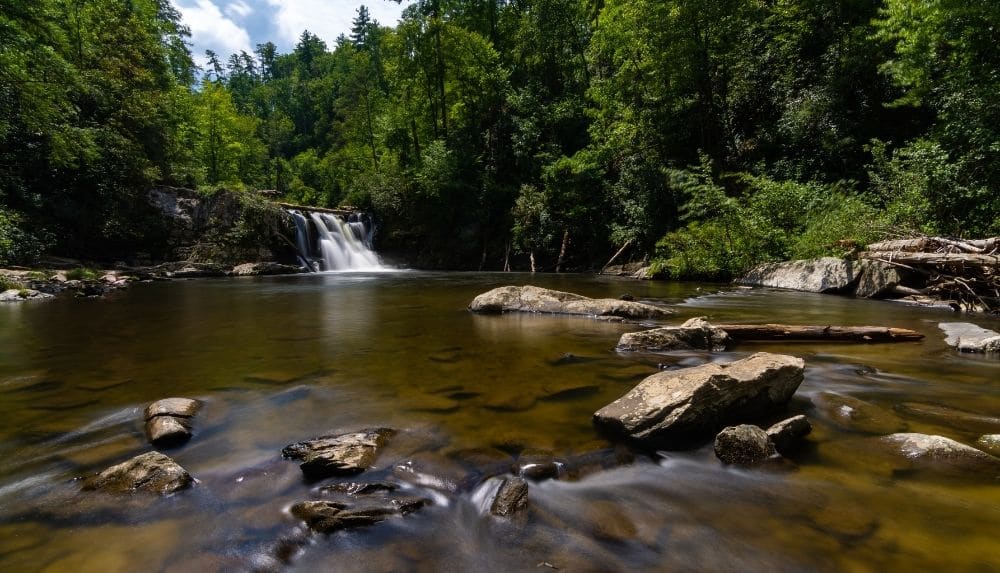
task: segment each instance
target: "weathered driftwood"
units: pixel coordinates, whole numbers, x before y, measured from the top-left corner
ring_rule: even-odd
[[[320,207],[299,205],[281,202],[274,202],[278,205],[286,209],[313,212],[327,213],[344,216],[350,215],[356,211],[354,211],[343,209],[333,209]]]
[[[887,251],[867,251],[860,253],[859,257],[865,259],[873,259],[909,265],[973,265],[1000,266],[1000,255],[992,255],[977,253],[939,253],[917,252]]]
[[[714,327],[724,330],[733,341],[772,340],[801,341],[839,341],[869,343],[876,342],[904,342],[921,340],[925,335],[909,329],[875,326],[837,326],[758,324],[718,324]]]

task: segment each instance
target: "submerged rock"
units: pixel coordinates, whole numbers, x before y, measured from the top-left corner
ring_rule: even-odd
[[[825,257],[817,259],[763,264],[751,270],[737,282],[744,285],[770,287],[818,293],[843,292],[847,290],[859,281],[863,267],[856,261],[846,260],[833,257]]]
[[[540,450],[529,449],[523,452],[519,457],[513,469],[519,476],[534,480],[540,480],[558,478],[560,470],[560,464],[556,462],[551,452]]]
[[[355,504],[342,503],[334,501],[306,501],[295,504],[291,508],[292,514],[306,522],[309,528],[320,533],[332,533],[339,530],[372,525],[395,516],[408,514],[428,504],[428,499],[407,496],[375,501],[368,500]]]
[[[792,453],[801,446],[806,436],[811,433],[812,427],[805,415],[798,415],[776,423],[767,429],[766,433],[776,449],[780,454],[785,455]]]
[[[633,319],[661,318],[674,314],[673,310],[648,304],[616,299],[594,299],[575,294],[526,285],[527,286],[508,286],[500,287],[479,295],[470,303],[469,310],[473,312],[486,313],[498,313],[514,311],[527,312],[618,317]]]
[[[324,436],[288,445],[281,451],[285,457],[302,460],[300,468],[305,476],[311,479],[317,479],[340,475],[350,475],[360,473],[370,467],[376,458],[378,451],[389,437],[396,432],[387,428],[371,428],[354,432]]]
[[[907,430],[907,423],[894,412],[851,396],[843,395],[830,392],[821,392],[811,399],[822,416],[841,428],[849,431],[874,434],[887,434]]]
[[[884,442],[890,444],[896,453],[902,456],[911,464],[913,469],[927,469],[964,475],[968,473],[983,474],[996,480],[1000,478],[1000,459],[982,451],[942,436],[916,433],[897,433],[881,438]]]
[[[1000,333],[980,327],[974,324],[950,322],[952,323],[939,323],[939,327],[943,330],[946,336],[945,343],[956,348],[961,352],[980,353],[1000,353]]]
[[[152,444],[159,447],[169,447],[184,443],[191,437],[190,424],[190,419],[197,413],[201,406],[199,401],[187,398],[174,397],[156,401],[149,405],[144,411],[146,423],[145,425],[147,437]]]
[[[1000,434],[988,434],[980,437],[976,442],[976,446],[981,450],[994,456],[1000,456]]]
[[[498,488],[490,508],[490,512],[494,515],[505,517],[510,516],[524,509],[527,505],[529,488],[528,484],[524,479],[517,477],[503,478],[503,480]]]
[[[756,426],[744,424],[725,428],[716,436],[714,443],[714,450],[718,459],[727,464],[746,466],[756,465],[775,454],[775,447],[768,435],[764,430]]]
[[[186,470],[169,457],[159,452],[150,452],[135,457],[120,464],[108,468],[96,475],[86,479],[83,484],[84,491],[95,490],[111,493],[120,493],[143,492],[165,495],[189,487],[193,480]]]
[[[622,335],[616,348],[620,351],[658,351],[695,349],[717,351],[724,350],[729,339],[728,334],[723,330],[713,326],[700,317],[688,320],[678,327],[664,327],[644,331],[627,333]]]
[[[647,378],[625,395],[594,414],[594,423],[612,434],[655,447],[676,447],[707,436],[729,423],[770,414],[783,409],[802,381],[804,374],[804,363],[802,359],[790,356],[758,352],[748,358],[724,364],[712,363],[680,370],[660,372]]]
[[[388,492],[395,491],[398,486],[389,482],[379,481],[377,482],[349,482],[334,484],[322,487],[319,491],[325,494],[341,494],[353,496],[360,495],[367,495],[380,492]]]

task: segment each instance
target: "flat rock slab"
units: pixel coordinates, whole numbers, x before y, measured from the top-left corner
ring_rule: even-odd
[[[85,491],[95,490],[111,493],[122,493],[143,492],[164,495],[190,487],[193,480],[186,470],[169,457],[159,452],[150,452],[135,457],[120,464],[108,468],[96,475],[86,479],[83,485]]]
[[[764,264],[754,268],[736,282],[744,285],[769,287],[820,293],[847,291],[858,282],[864,269],[860,262],[830,257],[816,259]]]
[[[302,460],[300,467],[305,476],[312,479],[356,474],[365,471],[374,462],[379,451],[394,431],[388,428],[370,428],[354,432],[324,436],[288,445],[281,451],[285,457]]]
[[[258,262],[256,263],[245,263],[235,266],[230,273],[233,276],[262,276],[273,275],[296,274],[307,272],[303,268],[296,266],[288,265],[272,262]]]
[[[948,323],[939,323],[939,327],[946,335],[945,342],[949,345],[955,347],[961,352],[994,353],[1000,352],[1000,333],[980,327],[972,323],[950,322]]]
[[[725,364],[712,363],[685,369],[658,373],[647,378],[625,395],[594,414],[594,423],[600,428],[614,435],[632,440],[643,445],[655,447],[682,447],[710,435],[728,424],[767,415],[783,409],[804,378],[804,363],[802,359],[790,356],[758,352],[748,358]]]
[[[674,310],[648,304],[616,299],[592,299],[581,295],[527,285],[525,286],[508,286],[500,287],[479,295],[469,304],[469,311],[483,313],[524,312],[562,314],[641,319],[662,318],[674,314]]]
[[[0,293],[0,302],[17,302],[29,300],[53,298],[53,295],[30,289],[8,289]]]
[[[694,318],[684,322],[680,327],[665,327],[637,332],[626,333],[621,336],[616,349],[623,352],[636,351],[645,351],[654,352],[674,350],[702,350],[719,351],[724,350],[729,340],[729,336],[724,330],[714,327],[702,318]]]

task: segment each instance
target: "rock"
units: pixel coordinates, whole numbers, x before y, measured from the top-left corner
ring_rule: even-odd
[[[891,445],[897,453],[905,458],[911,464],[913,469],[926,469],[970,477],[965,474],[983,474],[995,480],[1000,480],[1000,459],[987,453],[942,436],[913,433],[897,433],[880,438],[885,442]]]
[[[183,423],[181,418],[170,416],[156,416],[146,422],[146,432],[149,442],[158,447],[169,447],[182,444],[191,438],[191,433],[188,427]]]
[[[190,263],[177,270],[164,272],[166,277],[173,278],[195,278],[222,277],[228,275],[228,270],[221,265],[208,263]]]
[[[989,416],[949,407],[932,404],[913,402],[906,402],[895,406],[895,410],[907,416],[920,418],[938,425],[957,429],[964,432],[973,433],[983,433],[987,434],[1000,431],[1000,417]]]
[[[296,274],[306,272],[301,267],[281,264],[273,262],[258,262],[254,263],[244,263],[233,267],[229,274],[233,276],[260,276],[273,275]]]
[[[334,484],[322,487],[319,491],[325,494],[341,494],[353,496],[358,495],[367,495],[379,492],[388,492],[395,491],[398,486],[389,482],[379,481],[377,482],[349,482]]]
[[[148,420],[157,416],[170,416],[186,418],[192,417],[197,413],[201,406],[201,402],[193,399],[173,397],[156,401],[148,405],[144,411],[145,419]]]
[[[311,479],[319,479],[332,476],[358,474],[370,467],[376,458],[378,451],[389,437],[396,432],[387,428],[371,428],[354,432],[324,436],[288,445],[281,451],[284,457],[302,460],[300,468],[305,476]]]
[[[817,259],[763,264],[751,270],[737,282],[744,285],[770,287],[819,293],[840,292],[846,291],[859,281],[863,267],[858,262],[831,257],[824,257]]]
[[[850,431],[874,434],[886,434],[903,431],[908,428],[906,422],[893,412],[875,405],[853,397],[829,392],[822,392],[812,398],[812,402],[823,416],[841,428]]]
[[[9,289],[0,293],[0,302],[17,302],[29,300],[37,300],[51,298],[53,295],[45,293],[32,289]]]
[[[527,505],[529,488],[528,484],[524,479],[517,477],[503,478],[503,480],[498,488],[490,508],[490,512],[494,515],[505,517],[510,516],[524,509]]]
[[[776,449],[780,454],[785,455],[792,453],[801,446],[806,436],[811,433],[812,427],[805,415],[798,415],[776,423],[767,429],[766,433]]]
[[[371,525],[385,520],[391,517],[410,513],[429,503],[427,499],[415,497],[399,497],[381,501],[350,504],[331,501],[306,501],[293,505],[291,509],[292,514],[306,522],[309,528],[320,533],[328,534],[339,530]]]
[[[148,405],[144,412],[146,422],[145,426],[147,437],[152,444],[158,447],[169,447],[179,445],[187,441],[191,436],[189,419],[197,413],[201,406],[201,401],[185,398],[174,397],[159,400]]]
[[[802,359],[790,356],[765,353],[757,353],[747,358],[725,364],[711,363],[685,369],[661,372],[648,377],[625,395],[594,414],[594,423],[612,434],[655,447],[677,447],[707,436],[729,423],[781,411],[804,379],[804,363]]]
[[[615,299],[592,299],[579,295],[527,285],[525,286],[506,286],[497,288],[476,297],[469,306],[469,311],[483,313],[498,313],[511,311],[600,316],[610,316],[633,319],[661,318],[674,314],[674,310],[647,304]]]
[[[556,462],[551,452],[540,450],[529,449],[522,452],[514,466],[513,470],[522,477],[534,480],[540,480],[556,478],[559,476],[560,464]]]
[[[946,333],[945,343],[956,348],[961,352],[980,353],[1000,353],[1000,333],[980,327],[974,324],[952,322],[950,323],[939,323],[938,327]]]
[[[775,447],[766,432],[757,426],[743,424],[743,425],[727,427],[717,434],[714,444],[714,450],[717,458],[727,464],[746,466],[756,465],[775,454]]]
[[[726,332],[713,326],[700,317],[688,320],[678,327],[665,327],[637,332],[626,333],[621,336],[616,349],[620,351],[656,351],[698,349],[702,350],[719,351],[724,350],[728,341],[728,336]]]
[[[981,450],[994,456],[1000,456],[1000,434],[988,434],[980,437],[976,442],[976,446]]]
[[[125,462],[108,468],[96,475],[84,480],[83,490],[97,490],[112,493],[147,492],[163,495],[188,488],[193,480],[186,470],[169,457],[159,452],[150,452],[135,457]]]
[[[854,292],[855,296],[861,298],[877,298],[889,294],[895,286],[899,285],[904,280],[899,268],[881,261],[867,260],[861,262],[861,274]]]

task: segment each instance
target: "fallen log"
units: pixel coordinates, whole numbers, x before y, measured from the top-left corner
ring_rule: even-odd
[[[731,340],[738,341],[771,340],[800,341],[838,341],[867,343],[880,342],[902,342],[915,341],[925,338],[923,334],[909,329],[875,326],[837,326],[758,324],[719,324],[714,326],[726,332]]]
[[[859,258],[866,259],[874,259],[910,265],[969,265],[1000,266],[1000,255],[995,255],[968,253],[941,253],[886,251],[866,251],[859,254]]]

